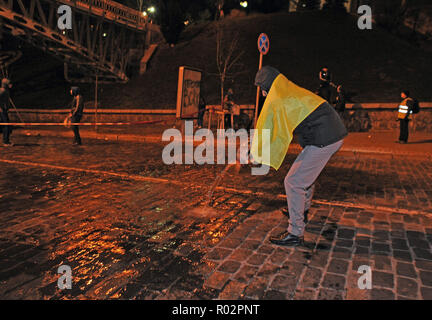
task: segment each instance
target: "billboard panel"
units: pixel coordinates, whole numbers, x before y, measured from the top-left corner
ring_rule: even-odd
[[[202,72],[200,70],[188,67],[183,66],[179,68],[178,88],[177,95],[177,106],[176,117],[183,119],[192,119],[197,118],[198,114],[198,109],[200,94],[200,88],[202,76]]]

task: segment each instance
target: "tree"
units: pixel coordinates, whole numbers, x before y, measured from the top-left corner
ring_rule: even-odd
[[[244,53],[244,51],[238,49],[239,32],[235,33],[229,41],[225,36],[225,34],[223,26],[223,22],[219,21],[215,22],[216,26],[216,62],[219,80],[220,80],[221,105],[223,109],[224,103],[224,92],[225,84],[228,79],[234,79],[237,75],[241,73],[241,59]]]
[[[404,19],[408,8],[412,1],[403,0],[398,4],[391,0],[384,0],[379,3],[377,3],[375,9],[377,13],[376,18],[377,23],[388,31],[393,33],[393,32],[397,34],[402,23]]]
[[[338,12],[346,12],[345,2],[346,3],[348,1],[344,0],[326,0],[325,4],[323,6],[323,10],[330,10]]]
[[[213,0],[205,0],[207,1],[199,0],[183,0],[185,9],[185,12],[187,12],[187,20],[190,20],[190,22],[194,22],[202,20],[211,20],[215,13],[216,7],[214,4]]]
[[[139,12],[142,12],[143,10],[144,0],[136,0],[136,5]]]
[[[298,0],[297,10],[319,10],[320,8],[320,0],[300,0],[299,2]]]
[[[251,1],[248,1],[250,9],[251,10],[266,13],[270,13],[279,11],[287,7],[289,1],[283,0],[255,0]]]
[[[185,26],[184,22],[185,20],[185,14],[180,2],[177,0],[160,0],[158,7],[158,20],[161,27],[161,31],[164,37],[169,44],[176,44]]]

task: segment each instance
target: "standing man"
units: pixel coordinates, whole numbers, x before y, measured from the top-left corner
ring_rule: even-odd
[[[12,88],[12,85],[10,80],[6,78],[3,78],[1,82],[0,95],[0,106],[1,110],[0,117],[0,122],[4,123],[8,123],[9,122],[8,111],[10,107],[10,88]],[[8,147],[13,145],[10,141],[9,139],[11,130],[10,131],[10,126],[2,126],[3,136],[3,146]]]
[[[229,88],[227,93],[224,98],[224,109],[228,111],[228,114],[225,115],[225,119],[224,120],[226,125],[227,121],[230,121],[231,128],[234,129],[234,118],[233,120],[234,111],[233,109],[235,105],[234,100],[234,93],[232,88]]]
[[[202,128],[203,124],[203,123],[204,114],[206,110],[206,105],[207,105],[205,100],[202,94],[201,94],[199,99],[198,110],[198,121],[197,119],[198,128]]]
[[[319,74],[319,78],[320,84],[316,94],[324,99],[328,102],[332,102],[334,84],[331,81],[331,74],[328,68],[324,67],[320,70]]]
[[[401,96],[402,100],[399,106],[398,113],[398,120],[400,123],[400,133],[398,143],[406,144],[408,142],[410,114],[412,114],[414,104],[414,100],[410,96],[409,90],[401,90]]]
[[[290,221],[288,231],[269,240],[273,243],[279,245],[294,246],[302,244],[305,226],[305,214],[310,206],[314,188],[314,184],[319,175],[333,154],[341,148],[344,139],[347,135],[347,131],[341,119],[333,107],[321,97],[293,83],[273,67],[265,66],[256,74],[255,85],[260,87],[266,99],[256,126],[258,132],[263,129],[270,129],[270,138],[267,142],[256,131],[252,143],[251,154],[255,160],[271,166],[277,170],[283,162],[294,133],[298,134],[299,142],[303,149],[291,167],[284,180]],[[259,150],[271,150],[269,164],[260,157]],[[269,149],[262,146],[269,142]]]
[[[346,100],[344,91],[342,86],[338,84],[337,89],[337,94],[335,102],[335,108],[341,118],[343,119],[343,115],[346,107]]]
[[[72,125],[73,124],[74,123],[78,123],[80,122],[83,115],[84,103],[84,101],[83,97],[80,93],[80,91],[79,87],[71,87],[70,93],[73,97],[71,111],[70,116]],[[74,145],[81,145],[82,143],[81,138],[79,132],[79,127],[75,125],[73,125],[72,126],[74,134]]]

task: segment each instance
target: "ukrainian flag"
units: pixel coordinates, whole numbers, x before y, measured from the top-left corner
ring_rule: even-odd
[[[278,170],[284,159],[293,137],[293,133],[296,127],[320,105],[326,101],[317,95],[303,88],[298,86],[289,80],[283,75],[279,74],[274,81],[267,96],[256,125],[255,132],[252,142],[251,153],[255,161],[268,165]],[[270,129],[270,140],[262,139],[262,129]],[[261,150],[270,150],[270,157],[262,157]],[[269,159],[269,163],[266,159],[265,158]]]

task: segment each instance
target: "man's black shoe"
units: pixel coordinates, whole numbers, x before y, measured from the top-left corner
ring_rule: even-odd
[[[308,214],[309,210],[306,210],[304,213],[304,222],[305,224],[308,223]],[[290,218],[288,209],[284,208],[283,210],[282,208],[282,212],[287,218],[288,216],[288,220]]]
[[[288,246],[295,246],[302,245],[304,241],[304,237],[299,237],[289,233],[290,232],[286,232],[276,237],[272,237],[270,238],[270,242],[274,244]]]

